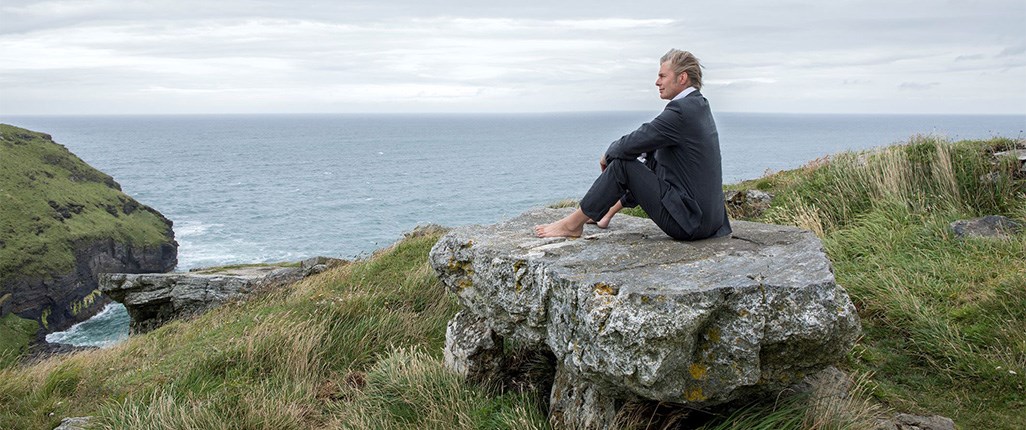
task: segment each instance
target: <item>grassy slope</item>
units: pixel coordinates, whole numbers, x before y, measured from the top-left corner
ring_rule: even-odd
[[[148,210],[132,210],[130,215],[125,213],[124,206],[143,208],[119,190],[111,177],[91,167],[62,146],[54,143],[42,134],[0,123],[0,201],[0,243],[0,279],[10,279],[24,276],[45,277],[70,270],[73,264],[71,244],[78,240],[112,237],[122,242],[137,245],[154,245],[165,241],[166,226],[158,216]],[[64,211],[70,218],[63,217],[59,211]]]
[[[106,428],[545,428],[545,420],[534,392],[497,394],[465,383],[445,372],[439,356],[446,322],[458,308],[426,264],[426,255],[438,233],[404,240],[366,260],[336,268],[284,290],[223,307],[191,321],[179,321],[108,350],[84,352],[30,366],[0,371],[0,428],[53,428],[61,416],[98,415]],[[820,231],[840,283],[848,288],[862,315],[865,335],[844,366],[863,379],[860,386],[886,405],[902,411],[939,413],[953,418],[964,428],[1016,428],[1025,399],[1022,388],[1026,367],[1026,232],[1007,240],[957,240],[946,230],[949,220],[995,212],[1026,219],[1024,184],[1008,178],[1008,163],[997,166],[1002,175],[995,183],[981,182],[978,174],[992,170],[987,158],[991,147],[1010,145],[1010,141],[962,142],[951,147],[926,140],[869,157],[848,155],[736,186],[765,188],[778,194],[773,207],[761,219],[797,224]],[[867,405],[855,400],[839,406],[785,402],[774,407],[759,405],[708,428],[865,428],[865,421],[851,423]]]
[[[1026,231],[1006,240],[956,239],[948,226],[951,221],[997,213],[1026,221],[1026,181],[1013,178],[1014,162],[1009,158],[992,163],[990,153],[1024,143],[1001,139],[946,144],[929,138],[914,138],[910,143],[868,155],[844,154],[790,171],[732,186],[737,189],[758,188],[776,193],[773,207],[760,218],[767,221],[793,224],[819,231],[834,266],[838,282],[848,289],[862,316],[864,335],[847,365],[853,371],[872,374],[873,394],[888,405],[902,411],[939,414],[953,418],[963,428],[1019,429],[1026,404],[1026,247]],[[990,172],[998,172],[998,176],[985,179]]]

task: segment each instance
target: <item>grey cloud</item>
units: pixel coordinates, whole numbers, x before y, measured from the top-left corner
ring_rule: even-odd
[[[980,54],[972,54],[970,55],[960,55],[956,57],[954,61],[958,62],[965,61],[970,61],[977,60],[985,58],[984,55]]]
[[[926,90],[940,85],[940,82],[930,82],[926,83],[916,82],[903,82],[898,86],[899,90],[908,90],[917,91]]]
[[[328,1],[278,2],[254,0],[159,0],[144,2],[105,0],[5,1],[0,5],[0,81],[6,89],[1,113],[24,104],[64,106],[65,94],[86,94],[94,88],[98,109],[132,111],[136,106],[103,102],[106,93],[130,94],[148,88],[146,108],[159,110],[167,96],[208,97],[210,109],[229,111],[240,105],[235,95],[249,90],[273,100],[275,91],[307,110],[384,106],[396,97],[390,86],[433,98],[453,97],[452,109],[475,111],[486,105],[465,94],[489,99],[487,106],[516,110],[578,106],[583,98],[595,109],[611,110],[658,105],[653,86],[657,58],[670,46],[694,51],[704,62],[711,91],[729,92],[743,104],[746,92],[785,100],[796,88],[819,94],[837,94],[838,110],[865,105],[862,94],[875,88],[912,91],[940,86],[968,97],[999,87],[1013,87],[1026,62],[1021,26],[1026,10],[1021,0],[995,0],[984,7],[952,1],[938,7],[873,0],[845,2],[788,1],[769,4],[732,0],[689,3],[692,14],[664,1],[602,2],[575,0],[564,2],[483,3],[460,0],[441,4],[407,1]],[[990,72],[985,83],[967,79],[967,73]],[[361,92],[359,104],[346,98],[347,93]],[[780,104],[796,107],[805,98]],[[375,106],[375,90],[385,99]],[[1006,90],[992,97],[1012,97]]]
[[[1017,56],[1026,53],[1026,43],[1022,43],[1020,44],[1006,47],[996,56],[1000,57],[1013,56]]]

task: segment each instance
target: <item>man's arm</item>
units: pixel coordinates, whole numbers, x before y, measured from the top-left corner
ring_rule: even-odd
[[[680,107],[675,103],[670,103],[653,121],[644,124],[636,130],[624,136],[611,144],[604,155],[605,160],[616,158],[623,159],[636,159],[640,154],[653,151],[676,143],[679,131],[681,112]]]

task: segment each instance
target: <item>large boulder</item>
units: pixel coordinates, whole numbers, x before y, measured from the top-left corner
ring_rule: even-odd
[[[506,343],[553,354],[557,361],[555,379],[550,398],[550,418],[554,424],[574,428],[607,428],[624,400],[650,399],[701,408],[785,388],[841,359],[861,332],[858,316],[845,290],[837,285],[820,241],[812,233],[794,227],[735,221],[733,236],[689,243],[671,240],[648,219],[625,216],[616,219],[607,231],[588,225],[582,239],[534,238],[532,226],[561,218],[574,209],[538,209],[497,225],[462,227],[442,237],[432,250],[429,260],[441,279],[458,297],[463,309],[449,324],[445,359],[450,368],[476,380],[494,377],[496,357]]]

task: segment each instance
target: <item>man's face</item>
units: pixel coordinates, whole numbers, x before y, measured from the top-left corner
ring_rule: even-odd
[[[669,62],[663,62],[660,67],[656,84],[659,90],[659,94],[661,99],[671,100],[682,91],[689,86],[687,74],[683,73],[679,75],[675,75]]]

